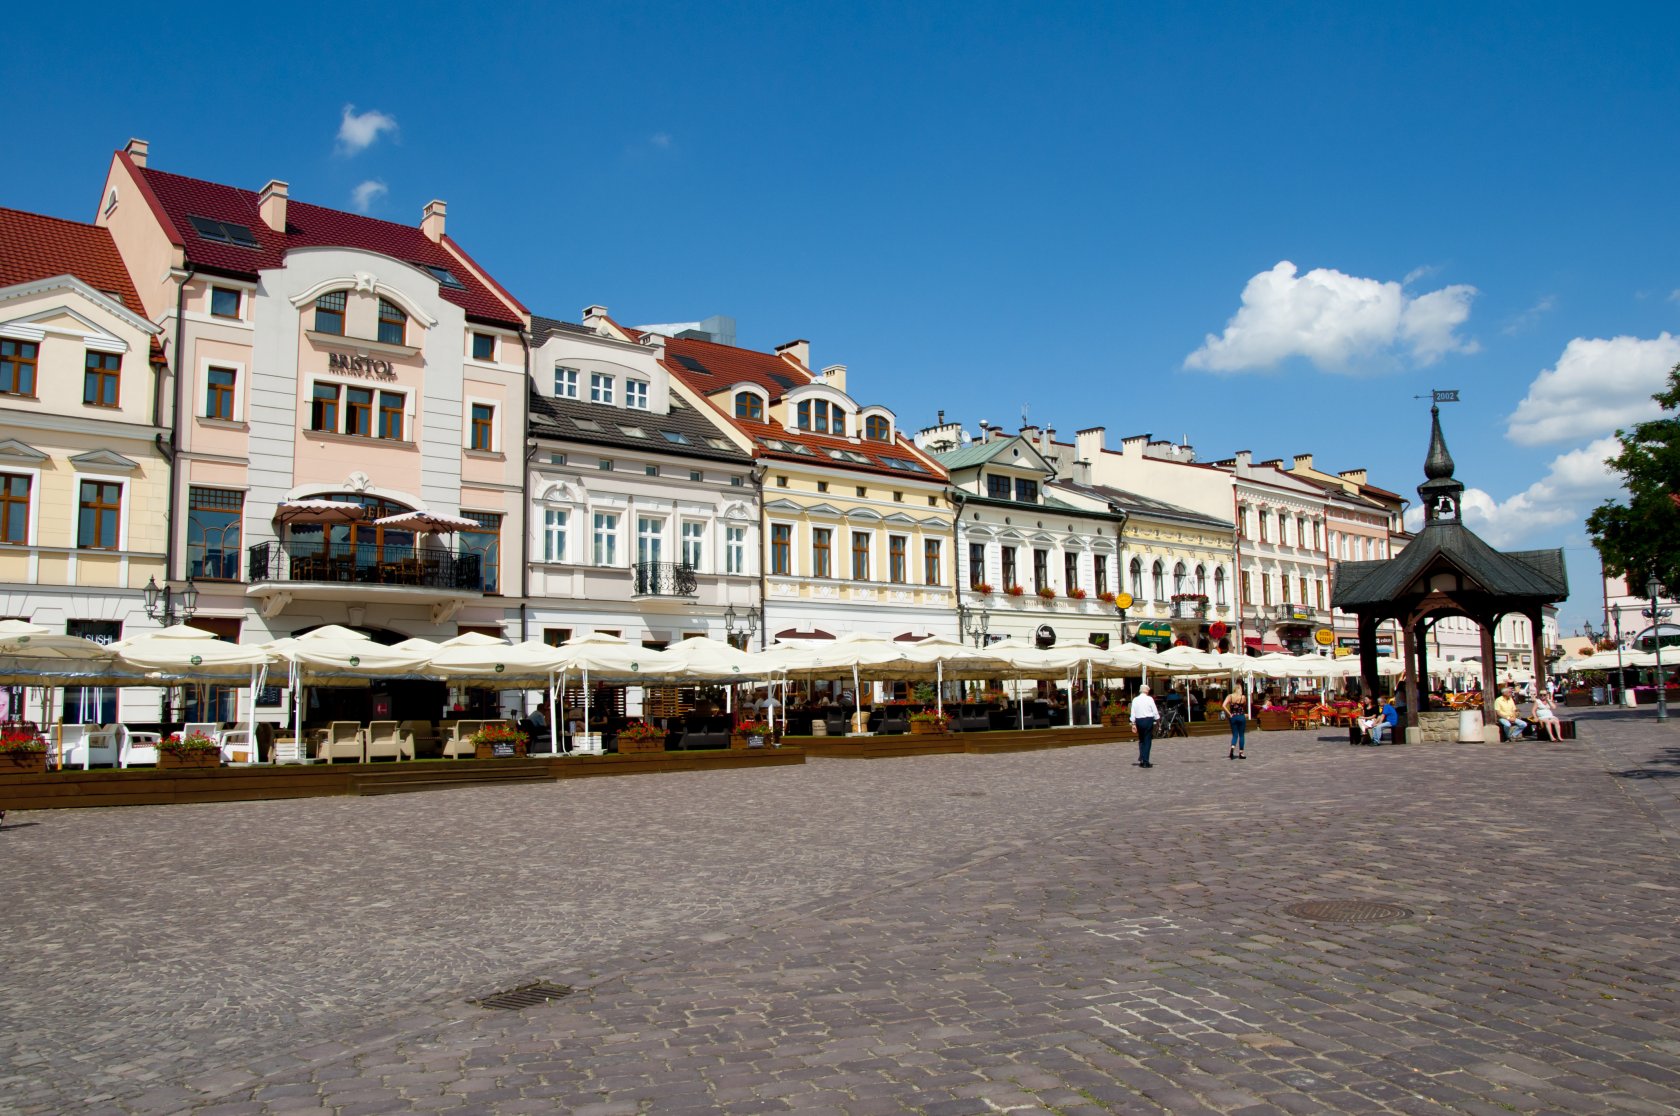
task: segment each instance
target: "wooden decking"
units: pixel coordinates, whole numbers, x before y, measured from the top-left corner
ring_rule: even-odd
[[[201,770],[109,769],[55,771],[44,774],[0,774],[0,811],[242,801],[346,795],[371,795],[651,773],[768,767],[805,763],[805,752],[795,745],[776,748],[486,760],[425,760],[402,763],[256,766]]]

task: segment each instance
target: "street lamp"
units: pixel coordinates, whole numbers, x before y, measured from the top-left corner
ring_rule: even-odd
[[[761,612],[755,607],[749,607],[744,616],[737,613],[732,605],[728,605],[723,615],[727,640],[731,645],[746,650],[752,634],[758,630],[761,622]]]
[[[1646,586],[1647,592],[1651,599],[1651,616],[1657,675],[1657,721],[1666,721],[1668,717],[1666,704],[1665,685],[1661,655],[1660,618],[1659,598],[1663,593],[1663,587],[1654,573],[1649,579]]]
[[[967,608],[959,603],[959,623],[963,639],[972,638],[977,647],[985,646],[989,633],[989,610],[983,606],[976,609]]]
[[[149,618],[160,620],[165,628],[191,619],[196,611],[198,592],[192,578],[188,576],[185,587],[178,591],[168,584],[158,586],[153,576],[143,589],[145,611]]]
[[[1270,611],[1265,605],[1257,606],[1255,619],[1258,635],[1258,648],[1261,654],[1265,653],[1264,645],[1266,632],[1271,626],[1272,619]]]

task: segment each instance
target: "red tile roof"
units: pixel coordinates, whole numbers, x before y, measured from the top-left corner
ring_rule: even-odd
[[[448,269],[464,286],[460,289],[439,285],[439,294],[476,319],[519,327],[520,315],[439,243],[432,242],[419,228],[322,207],[292,199],[288,201],[285,234],[272,231],[261,221],[257,192],[132,165],[133,172],[175,242],[182,245],[189,263],[221,272],[254,276],[259,269],[279,268],[288,249],[308,247],[341,247],[381,253],[408,263]],[[207,240],[197,234],[189,215],[244,225],[258,245],[254,248]]]
[[[9,286],[69,274],[101,292],[112,294],[130,311],[143,317],[144,311],[135,286],[108,230],[100,227],[0,207],[0,286]]]
[[[726,400],[715,403],[725,419],[753,439],[755,457],[888,475],[898,480],[947,481],[948,473],[935,461],[901,437],[890,443],[824,435],[802,431],[790,432],[778,425],[736,418]],[[667,341],[665,364],[672,374],[708,398],[740,382],[749,382],[764,389],[773,403],[789,389],[817,381],[807,370],[779,355],[738,348],[696,339],[672,338]],[[775,449],[764,444],[765,440],[808,447],[811,453]],[[845,451],[868,458],[867,464],[833,457],[829,450]],[[887,461],[914,462],[920,470],[892,467]]]

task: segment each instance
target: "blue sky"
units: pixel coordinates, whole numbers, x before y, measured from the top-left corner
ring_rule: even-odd
[[[450,232],[536,312],[569,318],[596,301],[629,323],[734,315],[746,346],[809,338],[816,364],[847,363],[854,395],[891,406],[912,429],[941,409],[967,422],[1034,423],[1190,440],[1204,457],[1314,453],[1321,468],[1369,467],[1374,482],[1409,494],[1421,478],[1430,387],[1458,387],[1465,400],[1444,415],[1475,525],[1499,546],[1567,546],[1574,592],[1564,628],[1593,613],[1599,571],[1580,517],[1615,487],[1600,465],[1615,427],[1641,420],[1680,343],[1680,254],[1676,254],[1674,6],[1493,5],[1031,6],[956,5],[358,6],[327,18],[274,9],[139,17],[130,5],[88,12],[71,31],[56,10],[33,5],[10,15],[7,87],[15,155],[0,204],[91,220],[109,153],[133,135],[151,140],[153,167],[253,187],[283,177],[296,198],[413,222],[431,197],[448,200]]]

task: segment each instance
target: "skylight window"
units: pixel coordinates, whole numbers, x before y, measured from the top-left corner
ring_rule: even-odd
[[[689,440],[681,433],[667,430],[661,432],[664,438],[670,443],[684,445],[689,444]]]
[[[571,421],[577,428],[585,431],[599,433],[603,432],[602,426],[596,421],[587,419],[573,418]]]
[[[707,437],[705,440],[706,444],[718,450],[729,450],[734,448],[731,444],[724,439],[717,437]]]
[[[435,280],[441,285],[448,288],[465,290],[464,284],[448,269],[440,266],[421,264],[422,268],[432,275]]]
[[[644,428],[620,424],[619,428],[625,435],[637,438],[647,438]]]
[[[198,216],[189,215],[188,219],[200,237],[206,240],[250,248],[259,247],[249,227],[241,224],[213,220]]]

